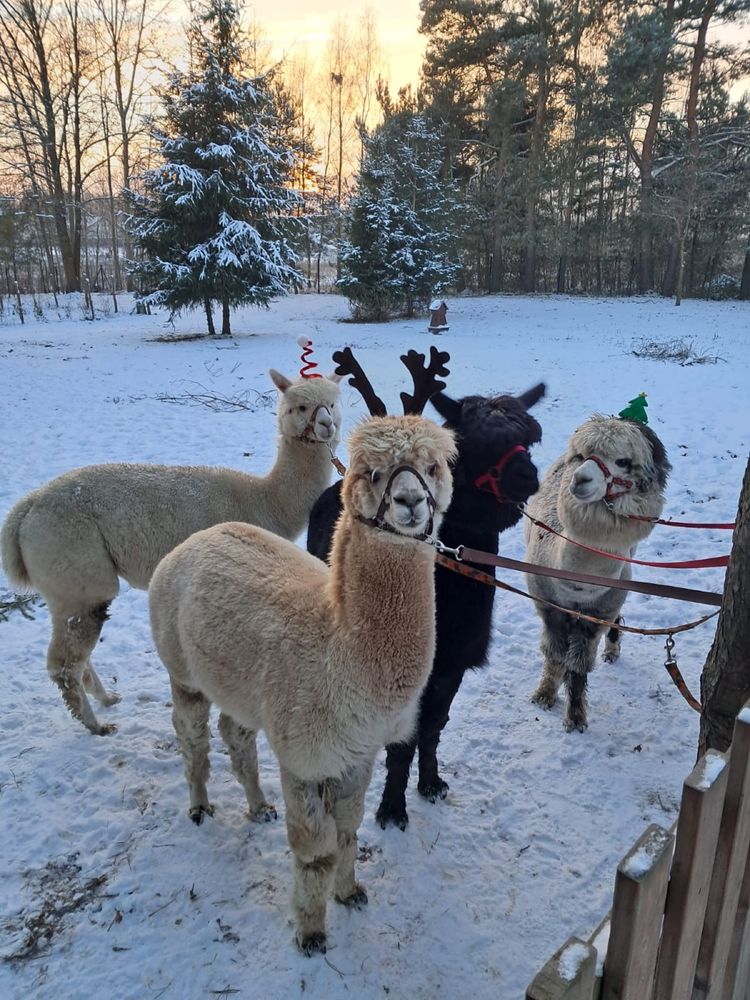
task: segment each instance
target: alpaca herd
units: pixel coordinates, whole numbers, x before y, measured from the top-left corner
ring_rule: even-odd
[[[355,878],[358,830],[376,756],[385,747],[387,776],[376,818],[381,826],[407,827],[406,791],[411,764],[418,748],[418,793],[434,803],[449,791],[438,769],[437,748],[463,675],[487,662],[495,589],[435,564],[435,549],[470,547],[496,555],[500,536],[526,514],[527,560],[544,566],[629,580],[628,562],[662,510],[670,465],[659,437],[639,420],[594,415],[579,428],[540,482],[529,452],[543,432],[529,411],[545,394],[542,382],[520,395],[450,397],[445,393],[448,356],[432,347],[429,361],[413,350],[401,357],[414,382],[413,393],[401,393],[404,416],[389,415],[349,347],[333,355],[337,368],[330,377],[269,375],[279,392],[277,459],[265,478],[222,468],[111,464],[90,466],[63,474],[15,503],[0,532],[3,569],[11,583],[39,591],[49,606],[52,630],[46,666],[71,714],[97,736],[115,729],[97,720],[86,693],[107,707],[120,698],[104,689],[90,659],[121,579],[148,592],[153,639],[171,682],[173,717],[189,791],[189,817],[198,825],[215,811],[208,797],[210,708],[215,703],[233,772],[245,791],[251,820],[277,817],[260,786],[255,736],[263,730],[278,761],[294,872],[292,893],[297,945],[305,955],[326,951],[327,897],[357,909],[367,902],[366,890]],[[551,709],[563,684],[567,690],[566,730],[586,730],[586,686],[603,633],[605,660],[618,657],[623,591],[529,575],[528,588],[542,621],[543,673],[532,700]],[[371,412],[348,436],[349,464],[342,481],[329,486],[341,429],[340,381],[348,376]],[[442,419],[442,426],[421,415],[428,400]],[[307,553],[294,541],[308,524]],[[574,612],[594,615],[602,624],[584,623]]]

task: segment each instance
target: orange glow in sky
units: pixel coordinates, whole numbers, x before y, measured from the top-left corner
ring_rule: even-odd
[[[254,19],[277,56],[284,54],[293,56],[296,49],[305,48],[314,62],[318,61],[330,38],[336,21],[341,18],[353,32],[368,7],[373,14],[384,70],[393,92],[407,83],[416,84],[426,40],[418,31],[420,20],[419,0],[377,0],[378,3],[362,0],[262,0],[245,7],[246,15]]]

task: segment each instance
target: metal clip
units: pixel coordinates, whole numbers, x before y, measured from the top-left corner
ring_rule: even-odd
[[[462,555],[464,546],[460,545],[456,548],[451,548],[444,545],[439,539],[435,539],[435,547],[440,554],[454,557],[458,562],[462,562]]]
[[[665,667],[677,666],[677,660],[673,657],[672,652],[675,646],[675,642],[671,632],[667,638],[665,643],[665,647],[667,655],[667,658],[665,662]]]

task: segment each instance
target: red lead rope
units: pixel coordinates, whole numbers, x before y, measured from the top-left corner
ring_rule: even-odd
[[[646,561],[618,555],[611,552],[587,545],[572,539],[543,522],[533,517],[524,510],[522,514],[538,527],[545,531],[563,539],[571,544],[604,557],[636,565],[664,568],[701,568],[724,567],[728,566],[730,559],[730,555],[711,557],[703,559],[673,562]]]
[[[621,516],[631,520],[636,520],[656,524],[676,527],[693,528],[700,528],[726,530],[733,530],[736,526],[735,522],[729,523],[714,523],[702,522],[698,523],[677,521],[633,515],[620,515]]]

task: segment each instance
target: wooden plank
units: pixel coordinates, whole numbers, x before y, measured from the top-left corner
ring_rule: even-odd
[[[655,1000],[683,1000],[690,996],[695,973],[711,876],[714,865],[728,774],[728,756],[710,749],[684,782],[676,835],[676,841],[665,907],[665,913],[656,975]]]
[[[602,1000],[650,1000],[653,992],[654,975],[674,840],[673,834],[654,823],[645,832],[618,866],[614,890],[610,936],[602,983]]]
[[[708,896],[703,933],[698,958],[692,996],[694,1000],[721,1000],[727,993],[730,997],[734,986],[727,976],[727,967],[738,909],[739,898],[746,866],[750,836],[750,703],[748,701],[736,720],[730,753],[727,786],[718,840],[716,857]]]
[[[527,989],[526,1000],[592,1000],[594,987],[597,951],[590,945],[572,936],[543,966]]]
[[[733,932],[726,974],[727,980],[724,993],[727,1000],[746,1000],[750,993],[750,856],[749,852],[739,897],[736,919]],[[747,850],[750,852],[750,843]]]
[[[594,947],[597,953],[597,958],[595,979],[593,995],[593,1000],[601,1000],[601,994],[603,967],[607,950],[609,938],[611,922],[611,911],[609,911],[606,916],[602,919],[588,939],[588,943]]]

